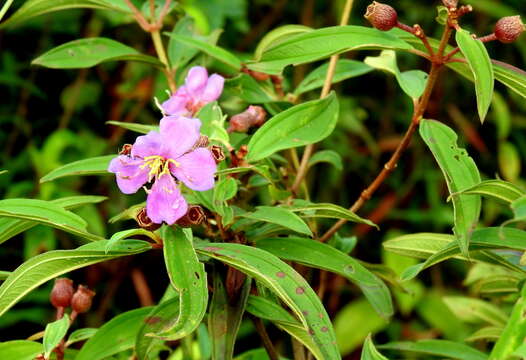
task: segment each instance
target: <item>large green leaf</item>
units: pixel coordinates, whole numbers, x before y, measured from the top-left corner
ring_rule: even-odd
[[[69,176],[94,175],[108,174],[108,167],[111,160],[117,156],[115,155],[106,155],[98,157],[84,159],[64,165],[53,170],[40,179],[40,183],[54,180],[58,178]]]
[[[162,232],[164,256],[166,268],[172,285],[179,294],[179,306],[174,309],[175,313],[173,318],[161,318],[163,326],[160,330],[154,333],[147,333],[146,336],[153,336],[168,340],[177,340],[193,332],[200,324],[205,314],[208,302],[208,297],[207,276],[203,265],[199,260],[192,244],[192,238],[191,231],[186,231],[179,227],[175,228],[165,226]]]
[[[0,218],[0,244],[20,233],[25,231],[37,225],[39,222],[28,220],[23,220],[12,218]],[[76,208],[83,205],[97,203],[105,200],[107,197],[99,196],[72,196],[53,200],[50,202],[67,210]]]
[[[48,51],[32,61],[32,64],[34,64],[50,68],[64,69],[79,68],[88,68],[104,62],[122,60],[138,61],[147,63],[158,66],[162,65],[156,58],[146,55],[141,54],[133,48],[108,38],[95,37],[76,40],[61,45]]]
[[[373,342],[372,341],[370,336],[368,336],[364,344],[360,360],[389,360],[379,352],[375,347]]]
[[[188,36],[180,35],[172,33],[163,33],[176,41],[186,45],[194,47],[202,51],[208,55],[238,71],[240,70],[242,66],[240,60],[234,55],[228,51],[220,47]]]
[[[46,325],[45,331],[43,339],[44,353],[45,358],[49,358],[50,354],[61,341],[65,336],[67,332],[70,325],[70,321],[69,317],[66,313],[62,318],[50,323]]]
[[[479,40],[474,39],[468,31],[459,28],[456,32],[456,41],[461,51],[467,60],[474,77],[477,100],[477,106],[480,119],[483,122],[488,111],[493,96],[494,80],[494,76],[493,69],[489,55],[483,43]]]
[[[519,346],[523,344],[526,337],[526,286],[523,286],[520,297],[514,306],[508,321],[499,339],[496,343],[488,359],[489,360],[499,360],[508,359],[512,353],[516,351]]]
[[[142,307],[144,308],[135,309],[121,314],[115,317],[106,323],[100,328],[96,332],[82,347],[80,351],[75,358],[75,360],[96,360],[105,359],[120,352],[133,348],[135,345],[135,339],[140,329],[147,319],[148,315],[152,309],[151,307]]]
[[[339,106],[336,94],[332,93],[324,99],[306,102],[292,107],[271,118],[253,135],[248,144],[248,148],[247,161],[254,162],[265,158],[280,150],[296,147],[303,146],[321,141],[332,133],[338,118]]]
[[[474,195],[459,195],[458,193],[479,183],[480,183],[480,176],[475,163],[465,150],[458,147],[457,142],[457,136],[454,131],[442,123],[432,120],[426,120],[422,119],[420,125],[420,134],[423,139],[432,152],[446,180],[447,185],[452,198],[454,211],[455,225],[453,230],[464,255],[467,255],[470,235],[477,224],[479,217],[481,205],[480,196]]]
[[[434,339],[430,340],[423,340],[415,342],[394,342],[379,346],[379,348],[411,352],[422,354],[461,360],[486,360],[488,359],[486,354],[480,351],[461,343],[445,340],[437,340]],[[500,358],[498,359],[502,360],[505,358]]]
[[[329,27],[302,33],[292,37],[276,45],[264,50],[259,61],[250,63],[249,62],[248,67],[253,70],[271,74],[280,74],[286,65],[297,65],[307,63],[326,58],[332,55],[352,50],[367,49],[412,49],[411,45],[393,35],[369,27],[353,26],[338,26],[336,27]]]
[[[259,60],[264,52],[273,47],[278,45],[291,38],[302,33],[308,32],[314,30],[311,28],[306,26],[293,24],[289,24],[274,29],[265,34],[261,40],[258,44],[254,52],[254,56],[255,60]]]
[[[102,240],[85,245],[73,250],[62,250],[50,251],[31,258],[16,269],[11,274],[0,286],[0,317],[23,297],[32,290],[49,280],[73,270],[93,264],[124,256],[137,254],[149,250],[151,247],[149,243],[143,241],[133,240],[122,241],[113,248],[111,252],[105,253],[106,240]]]
[[[259,240],[257,243],[257,247],[269,252],[283,259],[326,270],[333,272],[345,277],[350,281],[358,285],[376,311],[383,317],[390,317],[393,313],[393,308],[391,296],[388,288],[379,278],[368,270],[356,260],[344,253],[328,245],[311,239],[297,238],[292,238],[279,238]]]
[[[298,212],[302,213],[302,217],[327,218],[345,219],[345,220],[357,223],[361,223],[369,225],[378,228],[378,226],[371,221],[360,217],[351,211],[347,209],[337,205],[329,203],[309,203],[311,204],[299,205],[292,206],[288,209],[293,212]]]
[[[305,222],[297,215],[288,209],[280,207],[258,206],[254,212],[241,215],[246,218],[258,221],[262,221],[274,224],[277,224],[286,228],[305,235],[312,236],[312,232]]]
[[[332,360],[341,359],[336,343],[334,331],[328,315],[316,294],[305,280],[296,271],[273,255],[263,250],[248,246],[230,243],[208,243],[196,245],[196,249],[199,253],[209,256],[227,264],[256,279],[278,295],[283,302],[290,308],[301,322],[306,330],[311,334],[313,340],[319,348],[324,357],[317,359]]]
[[[520,197],[526,194],[522,189],[512,183],[502,180],[497,179],[493,180],[487,180],[473,186],[462,191],[461,194],[465,194],[482,195],[491,198],[503,201],[509,204],[516,200]]]
[[[46,225],[68,232],[91,241],[101,240],[102,238],[96,235],[86,232],[87,222],[77,215],[52,202],[48,201],[33,199],[6,199],[0,201],[0,217],[5,217],[31,221],[36,223],[40,223]]]
[[[12,341],[0,342],[0,359],[25,360],[34,360],[37,355],[43,353],[43,345],[40,343],[31,341],[23,340],[14,340]]]
[[[497,306],[493,304],[479,299],[461,296],[445,296],[443,299],[446,304],[455,315],[461,320],[468,323],[475,323],[486,322],[489,324],[497,326],[504,326],[507,319],[507,314]]]
[[[372,67],[360,61],[344,59],[340,59],[337,63],[332,81],[332,84],[340,82],[347,79],[363,75],[373,70]],[[325,63],[308,74],[294,90],[294,94],[297,95],[322,87],[326,79],[329,63]]]
[[[130,12],[124,0],[28,0],[8,19],[0,25],[1,28],[18,24],[26,21],[34,17],[51,12],[62,10],[78,8],[86,8],[103,9],[124,12]]]
[[[208,320],[208,329],[210,333],[213,359],[231,360],[233,356],[235,343],[247,303],[252,282],[250,278],[246,279],[236,299],[229,299],[227,292],[218,272],[214,272],[214,290],[209,309]]]

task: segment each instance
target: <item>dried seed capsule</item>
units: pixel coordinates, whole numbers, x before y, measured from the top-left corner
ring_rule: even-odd
[[[384,31],[390,30],[397,25],[398,21],[397,13],[395,9],[391,6],[373,1],[367,8],[366,14],[364,16],[375,28]]]
[[[207,218],[201,206],[197,205],[188,205],[188,209],[186,214],[178,220],[177,219],[176,224],[182,227],[190,227],[194,226],[199,225]]]
[[[92,300],[95,295],[95,292],[91,290],[87,287],[82,285],[79,285],[77,290],[74,294],[71,300],[71,304],[72,310],[79,314],[82,313],[87,312],[90,308],[92,304]]]
[[[154,231],[161,227],[162,224],[158,224],[153,222],[148,216],[146,210],[146,208],[143,208],[136,214],[135,219],[140,227],[146,230],[150,231]]]
[[[50,295],[50,301],[54,307],[58,308],[61,307],[69,307],[74,293],[73,282],[72,280],[65,278],[57,278]]]
[[[497,39],[503,43],[510,43],[515,41],[521,34],[525,29],[525,25],[523,24],[519,15],[514,16],[510,16],[501,18],[496,24],[494,33]]]
[[[218,163],[222,161],[226,158],[224,153],[222,147],[217,145],[213,145],[209,148],[213,156],[216,163]]]

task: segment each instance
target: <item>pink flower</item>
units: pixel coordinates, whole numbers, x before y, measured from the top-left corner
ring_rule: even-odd
[[[160,131],[151,131],[146,135],[138,137],[127,155],[119,155],[110,162],[108,171],[116,174],[117,183],[121,191],[126,194],[136,193],[145,183],[153,183],[151,187],[147,192],[146,211],[149,218],[155,223],[165,222],[171,225],[187,213],[188,204],[182,195],[176,180],[182,181],[188,188],[199,191],[210,190],[214,185],[214,175],[216,171],[216,163],[210,150],[206,148],[193,148],[200,136],[201,123],[199,119],[176,116],[169,116],[162,119],[160,123]]]
[[[224,82],[224,78],[217,74],[212,74],[209,78],[207,70],[204,67],[196,66],[190,69],[185,80],[185,84],[177,89],[179,90],[161,105],[163,112],[167,115],[173,115],[192,116],[201,108],[208,103],[217,100],[222,93]]]

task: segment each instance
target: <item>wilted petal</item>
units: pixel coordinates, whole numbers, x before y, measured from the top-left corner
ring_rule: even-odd
[[[185,85],[187,90],[189,94],[195,97],[201,94],[205,88],[207,83],[208,77],[208,73],[205,67],[198,66],[193,66],[189,71],[187,76],[185,80]]]
[[[180,191],[173,177],[169,174],[164,174],[157,179],[153,185],[147,198],[146,205],[146,211],[149,218],[155,223],[161,224],[163,221],[170,225],[176,222],[180,218],[186,214],[188,207],[187,203]]]
[[[135,142],[132,147],[131,153],[132,157],[139,157],[144,158],[148,156],[159,155],[161,148],[161,137],[159,133],[155,131],[151,131],[145,135],[137,137]]]
[[[108,171],[116,174],[116,178],[119,189],[126,194],[131,194],[137,192],[148,179],[148,169],[141,169],[143,161],[139,159],[132,159],[131,157],[124,155],[120,155],[113,159],[109,164]]]
[[[183,116],[170,116],[162,119],[160,123],[160,131],[162,144],[161,155],[167,158],[175,159],[190,150],[200,137],[199,131],[201,126],[200,119],[181,117]]]
[[[224,78],[217,74],[213,74],[209,78],[205,89],[201,96],[201,100],[208,103],[217,100],[220,96],[223,90],[224,82]]]
[[[170,167],[172,174],[185,184],[185,185],[191,189],[199,191],[204,191],[213,188],[214,184],[214,175],[217,169],[217,166],[212,154],[207,148],[199,148],[176,159],[178,166],[171,164]]]
[[[191,99],[186,90],[184,86],[183,86],[178,89],[176,93],[172,95],[169,99],[163,102],[161,106],[163,111],[166,115],[183,115],[188,112],[187,108],[187,104],[191,101]]]

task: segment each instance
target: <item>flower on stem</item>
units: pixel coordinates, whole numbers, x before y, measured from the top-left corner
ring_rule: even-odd
[[[175,93],[171,95],[169,99],[162,103],[161,107],[165,115],[173,115],[192,116],[201,108],[208,103],[217,100],[222,93],[224,82],[224,78],[217,74],[212,74],[209,78],[207,70],[204,67],[196,66],[190,69],[185,80],[185,84],[179,88]]]
[[[214,176],[217,166],[210,149],[194,146],[199,140],[201,123],[199,119],[176,116],[169,116],[162,119],[160,123],[160,131],[151,131],[147,134],[137,138],[128,155],[119,155],[111,161],[108,170],[116,175],[117,183],[121,191],[126,194],[131,194],[136,192],[147,183],[152,183],[151,189],[147,190],[146,213],[152,222],[159,224],[164,222],[171,225],[187,213],[188,205],[181,193],[177,180],[183,183],[192,190],[203,191],[211,189],[214,185]]]

